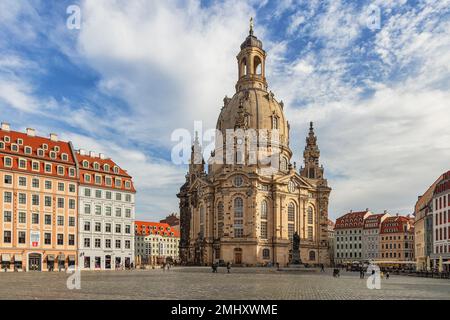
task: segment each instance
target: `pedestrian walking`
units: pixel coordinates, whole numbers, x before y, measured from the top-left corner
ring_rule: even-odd
[[[390,274],[389,276],[389,271],[387,271],[386,274],[386,279],[390,279],[389,278]]]
[[[230,273],[231,268],[231,264],[229,261],[227,264],[227,273]]]
[[[321,264],[321,272],[325,272],[324,268],[324,264]]]

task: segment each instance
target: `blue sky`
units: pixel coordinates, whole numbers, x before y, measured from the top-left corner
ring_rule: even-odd
[[[0,0],[0,120],[10,122],[15,131],[34,126],[42,136],[54,131],[77,147],[104,153],[112,158],[133,175],[137,189],[137,219],[157,220],[178,209],[176,193],[184,178],[186,167],[172,164],[170,135],[175,128],[193,129],[193,120],[202,120],[205,128],[214,128],[224,95],[233,96],[237,72],[235,57],[248,31],[248,17],[255,17],[255,34],[262,40],[267,51],[267,75],[270,89],[285,103],[285,112],[292,126],[291,147],[295,152],[293,161],[300,163],[309,121],[315,122],[325,173],[333,190],[330,205],[330,216],[334,218],[352,209],[411,213],[416,199],[439,175],[450,168],[450,90],[450,1],[235,1],[172,1],[116,0],[74,1]],[[73,3],[81,8],[81,29],[69,30],[66,26],[66,8]],[[368,28],[368,6],[378,8],[381,17],[379,28]]]

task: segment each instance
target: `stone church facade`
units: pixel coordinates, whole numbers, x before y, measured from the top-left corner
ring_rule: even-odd
[[[232,98],[226,97],[217,122],[217,130],[224,138],[216,141],[216,147],[207,163],[203,160],[201,147],[197,136],[192,147],[191,159],[186,181],[179,191],[181,227],[180,256],[182,263],[193,265],[210,265],[216,262],[230,262],[235,265],[288,265],[292,260],[292,240],[296,232],[300,237],[300,258],[303,263],[329,265],[327,224],[328,220],[328,203],[331,190],[323,176],[324,170],[319,163],[320,154],[312,122],[309,129],[304,152],[304,165],[297,171],[290,147],[290,127],[283,111],[283,102],[276,100],[273,93],[268,90],[265,74],[266,53],[260,40],[255,37],[251,26],[249,35],[241,45],[241,50],[237,56],[239,77],[236,86],[236,92]],[[277,153],[276,165],[250,161],[249,149],[241,149],[238,145],[247,143],[249,137],[229,139],[234,142],[231,148],[225,143],[231,131],[241,130],[246,131],[252,128],[259,136],[261,132],[267,132],[266,144],[256,143],[257,153],[267,156]],[[278,140],[273,140],[272,132],[278,132]]]

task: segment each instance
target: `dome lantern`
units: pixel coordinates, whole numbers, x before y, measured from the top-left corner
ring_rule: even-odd
[[[266,53],[263,48],[262,42],[254,35],[253,26],[253,17],[250,20],[250,25],[249,34],[245,40],[241,45],[241,50],[237,56],[238,64],[238,81],[236,85],[236,91],[238,92],[245,89],[254,88],[260,89],[266,91],[267,89],[267,84],[265,76],[265,65]]]

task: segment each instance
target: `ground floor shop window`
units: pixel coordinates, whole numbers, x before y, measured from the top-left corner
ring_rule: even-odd
[[[54,260],[50,258],[47,258],[47,267],[48,271],[53,271],[54,269]]]
[[[119,269],[121,266],[121,259],[120,257],[116,257],[115,260],[115,265],[116,269]]]
[[[84,257],[84,268],[88,268],[89,270],[90,266],[90,257]]]
[[[128,256],[126,259],[125,257],[125,268],[129,269],[131,266],[131,260]]]
[[[19,262],[15,262],[14,267],[15,265],[15,270],[22,270],[22,261],[17,261]]]
[[[101,257],[95,257],[95,268],[101,268]]]
[[[68,267],[74,267],[75,265],[75,256],[71,256],[73,255],[69,256],[68,263]]]
[[[109,255],[105,256],[105,269],[111,269],[111,257],[112,256]]]
[[[58,268],[61,272],[62,269],[65,269],[65,257],[62,255],[61,254],[58,258]]]

